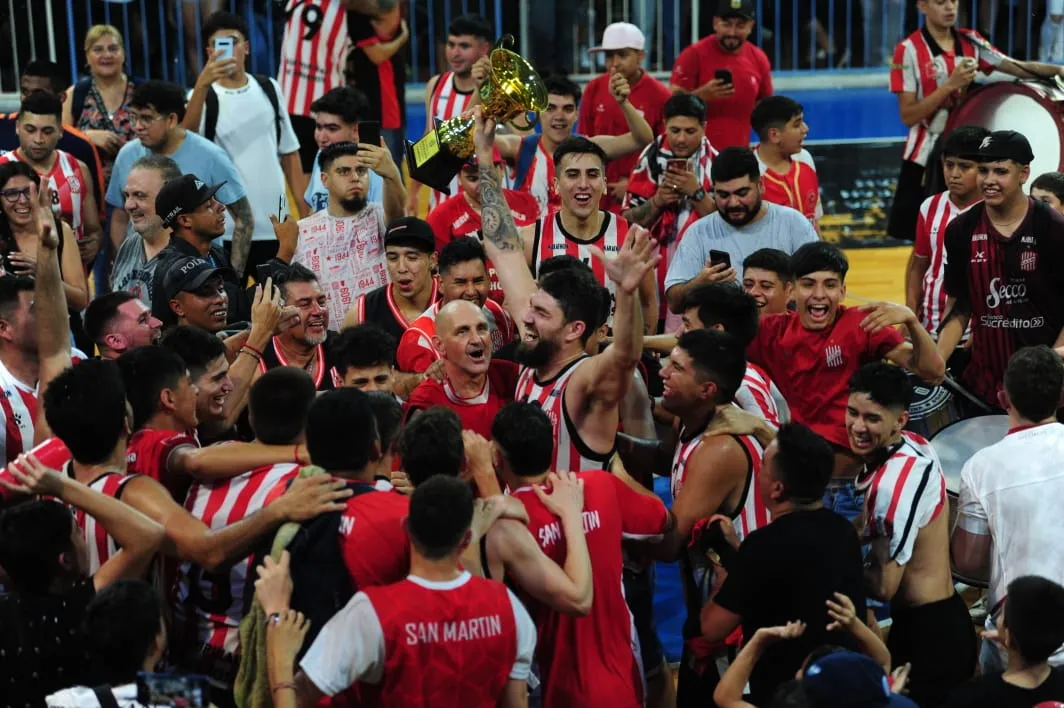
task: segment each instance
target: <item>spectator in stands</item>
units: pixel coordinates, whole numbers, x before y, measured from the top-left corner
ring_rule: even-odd
[[[775,95],[760,100],[751,115],[751,122],[760,142],[755,150],[761,174],[763,194],[767,201],[796,209],[807,217],[819,234],[818,219],[823,215],[818,178],[813,158],[802,146],[810,127],[804,122],[804,108],[796,101],[783,95]]]
[[[298,140],[293,130],[287,113],[280,108],[286,102],[279,85],[272,77],[248,74],[244,67],[251,50],[247,24],[242,16],[220,11],[209,16],[203,26],[201,35],[207,55],[207,62],[190,95],[182,127],[199,133],[224,149],[231,159],[248,191],[248,198],[254,212],[254,226],[247,264],[248,272],[254,273],[257,266],[276,256],[279,245],[271,226],[270,216],[275,214],[281,221],[292,211],[297,218],[310,214],[299,199],[293,206],[287,203],[287,183],[296,195],[302,194],[307,189],[307,177],[301,165]],[[216,46],[217,41],[230,42],[231,48],[226,57]],[[225,244],[226,251],[232,253],[232,231],[227,229]]]
[[[120,150],[114,164],[113,177],[108,186],[107,203],[114,208],[111,218],[110,232],[112,244],[117,248],[124,240],[130,218],[121,195],[133,165],[138,159],[152,153],[169,156],[185,174],[197,174],[208,183],[219,185],[218,200],[227,207],[235,223],[233,238],[233,266],[238,276],[243,275],[254,226],[252,213],[245,188],[235,167],[223,149],[194,133],[190,133],[180,126],[185,114],[185,97],[183,89],[169,82],[152,80],[139,85],[129,103],[132,110],[130,119],[135,127],[137,139],[130,141]]]
[[[363,93],[352,87],[342,86],[331,90],[313,102],[310,109],[313,113],[312,126],[312,139],[317,148],[314,154],[309,183],[302,198],[312,214],[324,210],[329,206],[329,193],[322,181],[320,165],[321,151],[330,145],[343,142],[359,142],[358,120],[367,113],[366,99]],[[383,178],[375,172],[369,174],[369,185],[366,197],[367,203],[381,203],[383,196]]]
[[[348,56],[349,71],[366,97],[369,109],[363,119],[379,122],[383,140],[395,164],[402,164],[405,155],[404,134],[406,123],[406,105],[405,101],[407,60],[402,50],[409,40],[409,31],[406,20],[401,18],[398,0],[377,0],[375,11],[351,10],[347,16],[347,31],[354,45]]]
[[[191,325],[216,334],[225,328],[228,316],[229,302],[224,282],[218,268],[212,266],[208,260],[195,256],[169,259],[160,281],[160,287],[157,296],[159,307],[165,304],[171,314],[167,321],[179,325]]]
[[[714,34],[698,41],[682,51],[672,70],[669,87],[674,91],[694,93],[706,103],[706,133],[717,150],[735,146],[747,147],[750,142],[751,127],[750,116],[758,100],[774,94],[769,59],[762,50],[747,41],[754,26],[755,0],[718,0],[717,11],[713,18]]]
[[[170,241],[170,229],[163,226],[161,218],[156,212],[155,201],[164,184],[181,177],[181,171],[177,164],[167,156],[159,154],[150,154],[138,159],[130,170],[122,191],[123,206],[130,220],[126,236],[118,250],[111,268],[111,290],[128,292],[136,296],[150,309],[152,305],[154,275],[162,253]]]
[[[104,359],[116,359],[124,353],[151,344],[157,343],[161,335],[162,323],[151,315],[150,309],[139,299],[129,292],[117,291],[98,296],[90,303],[85,313],[85,330],[90,340],[98,348],[100,357]]]
[[[743,289],[756,300],[760,317],[785,312],[792,300],[794,287],[794,275],[790,265],[790,256],[780,249],[764,248],[754,252],[743,261],[743,273],[741,282]]]
[[[606,65],[606,73],[594,78],[587,84],[580,109],[578,125],[582,133],[589,136],[604,135],[622,135],[630,130],[624,111],[610,95],[610,83],[613,73],[620,73],[629,84],[631,90],[628,100],[639,111],[650,126],[654,137],[663,134],[666,129],[666,114],[664,108],[671,94],[667,86],[650,75],[643,67],[647,55],[645,35],[636,25],[625,22],[616,22],[605,28],[601,45],[590,49],[592,53],[603,53]],[[639,159],[634,154],[609,162],[606,168],[607,191],[601,203],[602,208],[620,214],[628,191],[629,176]]]
[[[735,266],[743,263],[747,256],[762,248],[774,248],[793,254],[801,245],[819,240],[811,224],[800,212],[763,201],[761,178],[757,158],[749,148],[731,147],[722,151],[712,163],[711,174],[716,212],[694,224],[682,240],[665,279],[666,297],[671,310],[678,313],[686,290],[701,282],[729,282],[738,280]],[[710,250],[726,252],[730,260],[713,261]]]
[[[1044,202],[1056,211],[1064,216],[1064,173],[1058,172],[1047,172],[1035,179],[1031,184],[1030,193],[1033,198]]]
[[[333,341],[332,351],[337,373],[341,379],[343,386],[357,388],[367,392],[376,391],[393,392],[395,371],[393,364],[397,342],[390,334],[373,324],[367,323],[344,329]]]

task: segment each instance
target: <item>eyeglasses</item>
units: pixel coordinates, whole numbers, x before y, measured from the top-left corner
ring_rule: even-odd
[[[28,202],[31,198],[31,191],[29,187],[18,189],[7,189],[0,191],[0,196],[2,196],[4,200],[10,203],[17,203],[23,196]]]
[[[142,125],[146,127],[157,121],[164,119],[167,116],[130,113],[129,115],[130,121],[133,126]]]

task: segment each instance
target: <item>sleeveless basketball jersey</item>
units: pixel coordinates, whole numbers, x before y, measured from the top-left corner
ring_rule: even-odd
[[[373,324],[383,329],[393,336],[398,342],[412,323],[405,318],[394,297],[391,284],[387,284],[357,298],[355,304],[360,322]],[[438,281],[434,278],[432,282],[432,288],[429,300],[429,306],[436,302],[438,295]]]
[[[278,80],[287,103],[285,107],[288,113],[299,116],[311,116],[311,103],[333,88],[344,85],[344,64],[352,45],[347,28],[347,12],[341,0],[287,0],[284,4],[285,25],[281,47]]]
[[[473,91],[467,92],[459,92],[454,84],[454,72],[447,71],[442,74],[437,82],[430,100],[431,115],[440,121],[444,121],[457,116],[469,108],[474,95]],[[450,181],[450,195],[445,194],[434,189],[430,190],[429,201],[429,211],[448,197],[460,194],[460,187],[456,176]]]
[[[324,342],[317,345],[316,359],[318,363],[315,372],[307,371],[313,377],[316,390],[320,392],[332,390],[341,386],[342,382],[329,354],[334,333],[328,331]],[[279,367],[291,365],[283,353],[277,341],[278,337],[274,336],[262,352],[262,359],[258,365],[259,371],[265,374],[268,370]]]
[[[4,464],[9,463],[31,448],[35,434],[34,423],[37,411],[37,390],[28,386],[14,377],[2,362],[0,362],[0,451]]]
[[[604,266],[600,260],[594,257],[587,246],[596,246],[608,255],[616,255],[624,244],[629,228],[629,221],[607,211],[601,211],[603,219],[599,232],[594,238],[588,241],[577,240],[567,233],[562,225],[560,212],[554,212],[536,222],[533,251],[533,276],[538,278],[538,271],[542,262],[554,256],[567,255],[580,259],[590,267],[597,281],[608,288],[614,301],[616,296],[616,284],[607,277]],[[612,327],[613,315],[612,306],[608,322]]]
[[[545,217],[560,206],[560,199],[554,186],[555,178],[555,167],[552,155],[547,152],[543,145],[541,140],[537,139],[537,145],[530,166],[521,183],[514,185],[517,190],[529,192],[535,199],[539,207],[540,217]]]
[[[516,390],[515,400],[536,404],[546,412],[552,424],[556,443],[551,466],[555,471],[571,471],[608,470],[614,449],[604,454],[593,451],[583,442],[565,407],[564,398],[565,389],[572,375],[589,357],[583,356],[571,362],[551,380],[544,382],[537,381],[534,368],[522,367]]]
[[[83,219],[84,199],[91,186],[86,184],[77,159],[68,153],[56,149],[56,159],[51,170],[46,174],[39,175],[48,180],[53,192],[52,201],[52,209],[63,221],[70,225],[78,242],[84,240],[84,228]],[[16,149],[0,154],[0,164],[15,161],[23,161]]]
[[[112,557],[120,550],[117,543],[97,520],[80,509],[75,509],[75,519],[86,543],[88,562],[88,576],[93,575]],[[138,475],[132,474],[125,475],[115,472],[106,472],[86,485],[93,490],[119,500],[125,485]],[[73,473],[68,463],[67,474],[72,477]]]

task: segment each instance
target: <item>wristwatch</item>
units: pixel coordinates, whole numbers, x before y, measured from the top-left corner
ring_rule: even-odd
[[[704,188],[699,187],[691,196],[691,200],[697,202],[701,201],[706,197],[706,192]]]

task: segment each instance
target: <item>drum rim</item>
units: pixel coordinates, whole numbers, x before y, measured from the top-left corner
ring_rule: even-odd
[[[1008,416],[1006,414],[996,413],[987,413],[981,415],[973,416],[966,418],[962,418],[951,422],[941,428],[928,439],[929,442],[950,428],[958,424],[971,420],[988,417],[1004,418],[1007,421]]]

